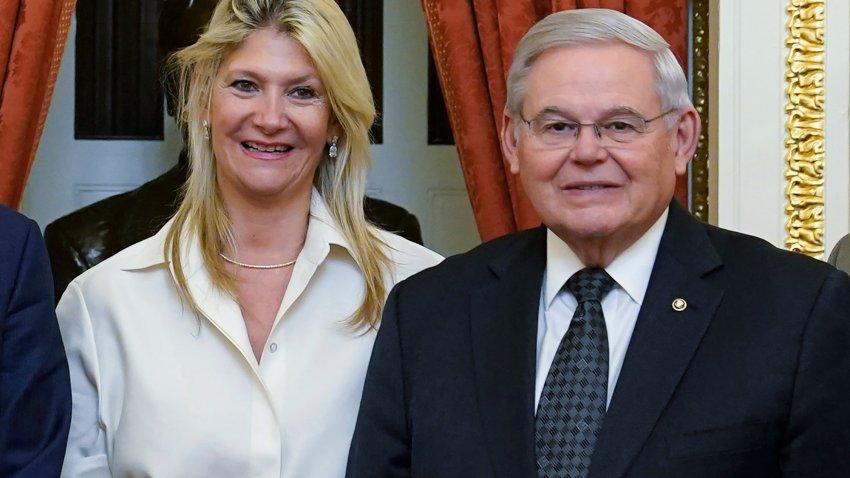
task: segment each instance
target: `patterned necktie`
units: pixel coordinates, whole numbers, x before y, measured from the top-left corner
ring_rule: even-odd
[[[579,271],[568,280],[565,287],[576,297],[578,304],[569,327],[559,346],[547,376],[539,402],[536,418],[536,449],[538,478],[579,478],[587,476],[595,443],[606,411],[608,372],[608,339],[601,301],[616,283],[602,268],[586,268]]]

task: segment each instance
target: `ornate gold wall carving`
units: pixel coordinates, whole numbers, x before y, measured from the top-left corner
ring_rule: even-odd
[[[692,69],[693,103],[701,118],[702,129],[698,143],[697,150],[691,163],[691,185],[690,208],[694,215],[707,222],[709,218],[709,0],[693,0],[692,9],[692,50],[693,64]]]
[[[785,245],[788,249],[822,259],[824,251],[823,233],[824,223],[824,11],[825,0],[790,0],[787,6],[786,43],[788,50],[786,61],[786,168],[785,172],[787,201],[785,211],[787,217],[785,225],[787,233]]]

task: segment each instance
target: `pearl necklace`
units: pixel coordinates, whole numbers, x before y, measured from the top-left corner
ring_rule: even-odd
[[[220,257],[227,262],[244,268],[264,270],[275,269],[291,266],[291,265],[295,264],[296,260],[292,260],[284,263],[265,265],[250,264],[237,261],[226,256],[223,253],[219,253]]]

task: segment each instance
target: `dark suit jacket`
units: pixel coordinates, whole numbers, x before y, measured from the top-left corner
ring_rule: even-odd
[[[777,249],[758,239],[702,224],[677,205],[672,206],[647,291],[593,458],[589,478],[740,477],[850,477],[850,277],[825,264]],[[534,451],[534,383],[538,306],[545,263],[545,229],[535,229],[490,242],[400,283],[391,293],[373,352],[349,459],[348,478],[419,476],[425,478],[536,477]],[[670,306],[675,298],[685,298],[688,307],[679,313]]]
[[[51,275],[45,248],[37,225],[19,214],[0,206],[0,476],[44,478],[58,476],[64,456],[70,424],[71,398],[68,367],[54,310]]]
[[[187,176],[188,159],[182,156],[177,165],[158,177],[133,190],[101,200],[56,220],[45,228],[45,239],[50,257],[54,279],[54,294],[57,302],[69,283],[79,274],[127,247],[153,235],[174,215],[179,202],[179,192]],[[367,219],[383,229],[400,235],[422,245],[422,236],[417,218],[402,207],[378,199],[366,197],[364,201],[364,209]]]

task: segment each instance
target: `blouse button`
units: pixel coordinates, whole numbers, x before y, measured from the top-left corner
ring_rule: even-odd
[[[270,344],[269,349],[271,353],[275,353],[277,351],[278,347],[277,343],[274,343],[274,342]]]

